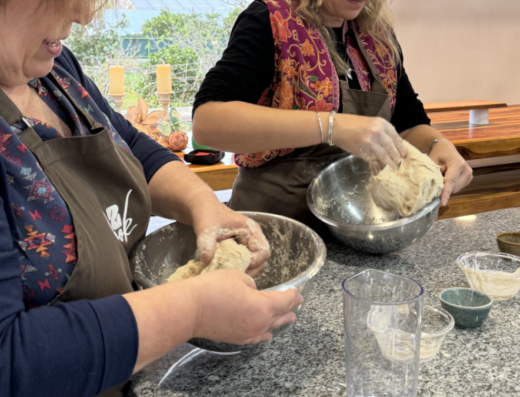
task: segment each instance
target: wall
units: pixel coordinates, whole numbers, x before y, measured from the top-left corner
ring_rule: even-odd
[[[392,5],[396,22],[396,31],[404,53],[404,65],[414,87],[423,102],[433,102],[480,99],[505,102],[509,104],[520,104],[520,0],[395,0]]]

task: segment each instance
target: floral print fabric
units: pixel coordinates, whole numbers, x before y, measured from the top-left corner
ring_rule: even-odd
[[[339,110],[340,96],[340,85],[337,72],[323,37],[316,28],[303,22],[294,11],[289,0],[264,0],[269,10],[271,27],[275,48],[275,77],[270,87],[264,91],[258,103],[259,105],[273,108],[328,112]],[[379,73],[384,87],[388,92],[392,110],[395,105],[395,96],[397,85],[396,64],[381,44],[376,44],[370,36],[361,35],[360,39]],[[363,91],[370,91],[370,70],[362,54],[348,34],[347,41],[347,52],[355,69]],[[277,157],[287,155],[295,150],[291,148],[247,154],[234,154],[234,160],[239,167],[255,168]],[[348,23],[344,23],[344,38],[348,30]]]
[[[63,289],[71,275],[78,259],[76,240],[73,220],[66,204],[45,174],[35,157],[17,135],[27,127],[23,121],[15,124],[10,128],[0,117],[0,154],[3,158],[9,185],[9,195],[19,236],[18,249],[21,272],[23,299],[27,309],[47,304],[53,300]],[[75,136],[90,136],[90,126],[77,114],[68,98],[62,93],[50,78],[46,77],[42,79],[34,79],[28,84],[37,92],[39,96],[68,126]],[[53,72],[59,83],[85,111],[99,123],[106,127],[114,142],[126,150],[130,150],[126,144],[112,126],[105,114],[101,111],[85,89],[66,72],[56,65]],[[33,119],[26,119],[43,141],[62,138],[58,131],[46,123]]]
[[[390,56],[387,47],[382,44],[375,41],[371,36],[364,34],[360,34],[359,37],[362,44],[379,74],[383,86],[388,94],[392,112],[395,107],[397,84],[398,83],[397,68],[395,57]],[[349,25],[346,21],[343,26],[343,34],[344,44],[346,39],[346,46],[348,55],[356,72],[362,90],[367,92],[370,91],[370,69],[365,60],[360,49],[355,46],[351,35],[347,35],[349,29]]]

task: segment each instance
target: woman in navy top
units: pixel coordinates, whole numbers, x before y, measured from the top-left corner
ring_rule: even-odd
[[[249,274],[253,275],[261,270],[269,256],[266,241],[258,226],[221,204],[210,189],[187,168],[175,155],[132,127],[122,116],[111,109],[93,82],[84,74],[73,54],[60,43],[68,36],[73,22],[86,24],[100,1],[72,0],[0,0],[0,200],[0,396],[73,396],[122,395],[117,385],[124,384],[132,374],[192,337],[200,337],[237,344],[254,343],[272,338],[269,330],[295,320],[290,310],[303,299],[294,291],[267,294],[256,291],[252,278],[237,271],[221,271],[139,292],[133,292],[124,287],[125,280],[114,280],[115,289],[103,277],[91,280],[96,273],[112,278],[114,263],[100,254],[107,244],[95,235],[105,233],[116,242],[114,258],[124,263],[133,243],[142,235],[151,206],[153,213],[193,225],[198,237],[198,248],[201,259],[208,264],[214,253],[217,241],[237,234],[253,253]],[[131,187],[118,206],[111,201],[127,181]],[[127,213],[126,204],[132,210],[132,199],[141,204],[133,210],[133,221]],[[107,211],[88,213],[94,201]],[[90,215],[104,219],[93,228],[88,221]],[[100,171],[97,158],[107,160],[109,165]],[[113,172],[112,183],[98,182]],[[108,144],[94,151],[101,138]],[[89,282],[95,287],[90,290],[81,286]],[[218,231],[227,229],[235,231],[226,235]]]

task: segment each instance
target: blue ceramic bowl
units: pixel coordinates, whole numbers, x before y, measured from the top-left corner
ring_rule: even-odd
[[[440,296],[441,306],[452,315],[457,326],[469,328],[480,327],[487,318],[493,302],[492,298],[481,292],[468,288],[463,288],[460,287],[447,289],[441,292]]]

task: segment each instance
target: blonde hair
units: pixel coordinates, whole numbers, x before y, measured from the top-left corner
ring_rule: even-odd
[[[399,46],[393,32],[393,17],[388,0],[369,0],[359,15],[356,19],[359,27],[358,33],[370,35],[374,40],[376,44],[381,46],[388,53],[390,57],[395,59],[397,65],[400,65],[401,61],[399,53]],[[324,25],[321,15],[321,8],[324,0],[300,0],[295,10],[299,17],[306,22],[315,26],[322,35],[328,48],[334,63],[337,69],[343,70],[347,70],[347,64],[337,51],[334,43],[332,30]]]
[[[56,7],[56,12],[61,16],[69,14],[73,12],[79,16],[79,21],[82,23],[88,23],[99,12],[105,8],[108,3],[112,3],[117,4],[118,0],[40,0],[40,7],[52,6]],[[8,3],[14,0],[0,0],[0,8],[7,6]]]

